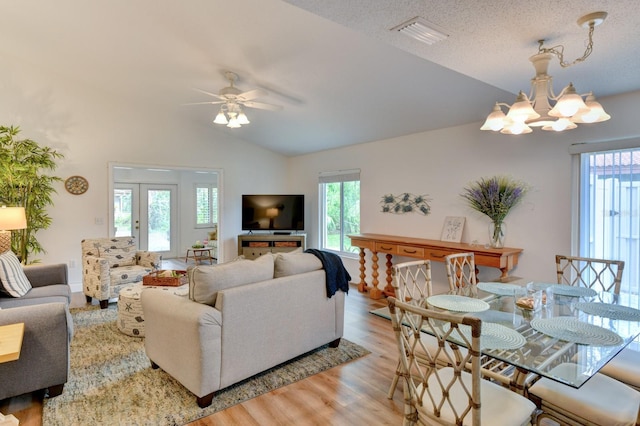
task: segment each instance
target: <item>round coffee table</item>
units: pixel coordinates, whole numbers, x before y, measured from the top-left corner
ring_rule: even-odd
[[[188,295],[189,288],[188,284],[177,287],[167,286],[146,286],[141,283],[136,283],[125,287],[120,291],[117,306],[117,319],[116,323],[118,330],[127,335],[134,337],[144,337],[145,335],[143,310],[140,298],[142,291],[167,291],[174,295],[184,297]]]

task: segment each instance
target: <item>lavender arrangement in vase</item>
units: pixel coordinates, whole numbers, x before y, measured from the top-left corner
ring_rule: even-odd
[[[500,248],[504,247],[504,240],[506,229],[504,220],[513,207],[519,203],[529,188],[526,184],[506,176],[495,176],[488,178],[482,178],[466,187],[461,195],[468,203],[471,208],[489,217],[491,220],[489,227],[490,243],[493,248]]]

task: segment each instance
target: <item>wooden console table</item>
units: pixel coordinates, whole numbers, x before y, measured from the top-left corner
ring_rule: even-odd
[[[361,234],[349,235],[352,246],[359,247],[360,251],[360,282],[357,289],[361,292],[369,291],[371,298],[376,299],[382,298],[383,294],[390,295],[394,294],[392,283],[392,256],[396,255],[442,262],[447,255],[464,252],[473,252],[476,266],[486,266],[501,269],[501,281],[507,281],[509,272],[517,265],[519,254],[524,250],[517,248],[503,248],[497,249],[463,243],[456,243],[425,239],[378,234]],[[382,290],[378,288],[378,253],[386,253],[386,287]],[[369,288],[365,280],[365,249],[372,251],[372,288]]]

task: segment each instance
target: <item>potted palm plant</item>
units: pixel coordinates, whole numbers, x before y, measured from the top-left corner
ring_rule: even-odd
[[[0,126],[0,205],[24,207],[27,221],[27,229],[12,231],[12,250],[21,260],[23,264],[34,263],[28,258],[33,254],[46,252],[36,238],[36,234],[39,230],[48,228],[51,223],[51,219],[47,212],[46,207],[53,204],[52,196],[56,191],[53,184],[63,179],[47,174],[57,168],[56,160],[63,158],[62,154],[51,148],[41,146],[33,140],[19,138],[20,128],[12,126],[8,127]]]

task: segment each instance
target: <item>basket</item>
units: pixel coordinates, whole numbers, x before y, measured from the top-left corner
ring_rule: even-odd
[[[179,275],[176,277],[169,277],[157,276],[161,273],[165,272],[165,270],[159,270],[151,273],[143,277],[143,285],[164,286],[171,286],[175,287],[184,285],[188,283],[187,271],[183,270],[178,270],[172,271]]]

